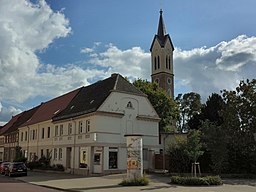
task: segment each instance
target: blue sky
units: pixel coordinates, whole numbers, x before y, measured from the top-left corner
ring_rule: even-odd
[[[10,0],[0,0],[0,7],[0,125],[9,120],[11,116],[78,87],[92,83],[100,79],[107,78],[112,73],[117,72],[132,79],[139,78],[150,80],[150,56],[149,49],[154,36],[157,30],[159,15],[160,4],[162,4],[164,20],[167,31],[170,35],[176,50],[174,54],[175,86],[175,94],[193,91],[200,93],[204,101],[211,93],[226,89],[234,89],[241,79],[255,78],[256,64],[256,21],[255,0],[166,0],[140,0],[119,1],[115,0],[44,0],[40,1]]]

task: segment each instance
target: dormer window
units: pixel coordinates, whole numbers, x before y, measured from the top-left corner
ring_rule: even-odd
[[[126,107],[129,108],[133,108],[131,101],[128,102]]]

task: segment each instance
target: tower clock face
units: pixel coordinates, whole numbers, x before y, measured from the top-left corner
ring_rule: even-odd
[[[171,84],[171,78],[167,78],[167,83],[170,84]]]

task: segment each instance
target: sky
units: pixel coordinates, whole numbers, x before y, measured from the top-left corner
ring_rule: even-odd
[[[256,0],[250,0],[153,0],[35,0],[0,0],[0,126],[9,120],[11,116],[38,105],[43,102],[82,86],[85,86],[108,77],[113,73],[119,73],[132,81],[138,78],[150,80],[151,66],[149,48],[157,31],[160,7],[163,9],[163,16],[166,29],[171,38],[175,48],[174,57],[175,95],[192,91],[200,94],[203,101],[214,92],[219,93],[222,89],[232,90],[238,85],[240,80],[253,79],[256,75]]]

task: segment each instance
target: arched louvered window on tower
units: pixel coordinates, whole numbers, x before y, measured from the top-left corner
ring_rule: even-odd
[[[166,69],[168,69],[168,56],[166,56]]]
[[[155,71],[157,68],[157,64],[156,57],[154,57],[154,67]]]
[[[158,56],[157,60],[158,58],[158,69],[160,69],[160,57]]]
[[[171,69],[171,60],[169,55],[169,69]]]

